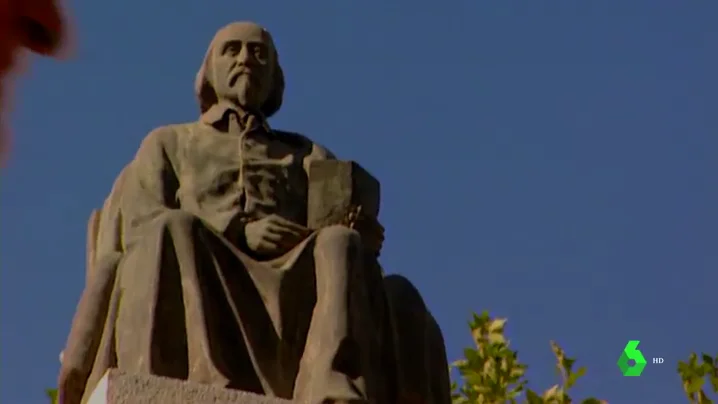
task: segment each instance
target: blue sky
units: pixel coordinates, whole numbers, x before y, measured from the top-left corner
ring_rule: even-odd
[[[684,402],[674,363],[696,349],[715,352],[718,326],[714,319],[718,278],[718,158],[718,3],[707,1],[534,1],[360,2],[276,2],[127,0],[122,2],[71,1],[79,40],[75,58],[65,63],[37,59],[20,84],[12,121],[16,134],[14,156],[0,181],[0,403],[44,404],[43,388],[54,384],[58,360],[84,280],[85,231],[89,212],[101,204],[116,174],[133,155],[142,138],[156,126],[195,119],[198,113],[192,91],[193,79],[213,32],[228,21],[251,19],[266,25],[275,37],[288,82],[284,108],[271,122],[274,127],[301,131],[345,159],[357,160],[382,180],[382,219],[388,231],[382,262],[388,271],[404,273],[416,283],[443,328],[450,358],[457,358],[470,340],[465,324],[472,309],[509,317],[508,333],[529,368],[533,388],[545,388],[555,380],[549,341],[554,338],[590,370],[576,393],[601,396],[616,404]],[[665,365],[649,365],[641,378],[623,378],[614,364],[628,339],[639,339],[646,357],[665,357]]]

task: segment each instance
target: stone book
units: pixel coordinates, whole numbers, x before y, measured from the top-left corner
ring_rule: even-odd
[[[378,218],[380,205],[380,182],[355,161],[324,160],[312,162],[309,167],[308,180],[308,207],[307,224],[310,229],[318,229],[330,225],[342,223],[348,214],[354,207],[361,206],[363,214],[374,218]]]

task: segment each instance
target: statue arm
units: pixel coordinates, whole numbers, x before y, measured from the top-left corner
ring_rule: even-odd
[[[120,204],[125,180],[132,165],[127,165],[122,170],[116,179],[110,192],[103,205],[101,212],[98,228],[95,256],[95,260],[107,254],[112,254],[124,251],[124,247],[122,241],[122,213],[120,209]]]
[[[77,400],[81,397],[100,349],[103,329],[108,317],[113,288],[116,282],[117,265],[122,257],[121,232],[121,213],[119,206],[125,179],[130,166],[126,166],[120,173],[103,205],[100,216],[97,233],[88,234],[88,237],[96,237],[93,250],[88,260],[88,273],[86,285],[80,297],[65,348],[60,356],[61,368],[58,385],[64,397],[74,395]],[[72,403],[72,398],[66,400]]]
[[[103,206],[99,224],[95,256],[91,264],[93,274],[89,277],[76,311],[62,360],[62,366],[59,379],[59,388],[64,393],[81,397],[100,348],[103,328],[107,319],[116,282],[117,267],[125,250],[135,237],[140,237],[144,226],[165,211],[176,208],[175,196],[178,183],[172,167],[174,131],[170,128],[161,128],[152,132],[145,138],[134,160],[122,170]]]
[[[179,181],[177,177],[175,168],[177,161],[177,134],[172,127],[161,127],[151,132],[143,141],[124,180],[121,204],[123,230],[122,243],[125,248],[132,244],[135,239],[142,236],[144,227],[149,224],[167,210],[180,209],[176,194],[179,188]]]

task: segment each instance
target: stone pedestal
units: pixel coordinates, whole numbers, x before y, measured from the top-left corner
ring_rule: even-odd
[[[87,404],[291,404],[291,401],[263,396],[250,393],[213,386],[194,383],[157,376],[130,374],[114,369],[107,372],[97,385]]]

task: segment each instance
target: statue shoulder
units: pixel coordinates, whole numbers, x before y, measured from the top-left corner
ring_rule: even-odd
[[[152,159],[160,157],[169,158],[176,155],[178,150],[180,149],[180,145],[193,130],[195,123],[184,123],[182,124],[174,124],[157,127],[148,133],[141,142],[136,158],[143,159],[148,158]]]
[[[330,150],[323,146],[317,143],[313,142],[311,155],[314,159],[321,160],[333,160],[337,158]]]
[[[315,142],[307,136],[294,132],[275,130],[274,132],[289,139],[302,147],[307,150],[307,156],[313,160],[336,159],[336,156],[328,149],[322,145]]]

